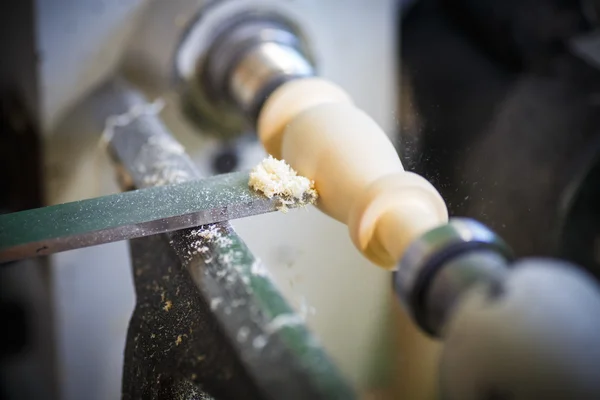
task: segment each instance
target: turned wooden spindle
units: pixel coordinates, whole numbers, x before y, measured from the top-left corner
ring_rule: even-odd
[[[339,87],[323,79],[317,78],[304,78],[285,83],[270,96],[263,107],[258,120],[258,134],[267,152],[277,158],[284,159],[300,174],[314,180],[319,196],[318,207],[328,215],[348,225],[351,238],[358,249],[374,263],[385,268],[394,268],[410,242],[426,231],[447,221],[447,208],[442,198],[433,186],[421,176],[404,170],[398,154],[386,134],[367,114],[355,107],[350,96]]]

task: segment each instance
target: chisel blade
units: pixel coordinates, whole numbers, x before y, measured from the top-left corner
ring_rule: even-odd
[[[237,172],[171,185],[154,187],[8,214],[0,215],[0,263],[117,241],[157,234],[276,211],[283,204],[280,197],[267,198],[248,187],[248,172]],[[293,208],[302,202],[286,203],[286,207]]]

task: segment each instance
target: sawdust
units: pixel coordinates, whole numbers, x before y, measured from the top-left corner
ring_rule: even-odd
[[[212,299],[210,303],[210,307],[212,311],[215,311],[223,301],[223,299],[219,297],[217,298]]]
[[[314,307],[308,305],[306,298],[301,297],[301,300],[299,313],[294,312],[281,314],[272,319],[265,327],[265,334],[259,335],[253,339],[252,344],[255,349],[260,350],[264,348],[268,343],[270,336],[274,334],[278,331],[286,327],[290,327],[304,324],[306,321],[308,313],[313,315],[317,312]]]
[[[240,328],[237,334],[237,341],[242,343],[246,341],[251,333],[249,328],[247,327],[243,327],[241,328]]]
[[[100,141],[100,145],[105,148],[109,144],[113,137],[115,132],[115,128],[125,127],[144,116],[155,116],[159,114],[165,106],[165,101],[161,98],[157,98],[153,103],[137,104],[133,106],[123,114],[110,115],[106,120]]]
[[[203,258],[205,262],[211,262],[214,256],[221,268],[214,273],[216,277],[226,288],[239,279],[246,285],[246,289],[252,291],[250,287],[250,276],[265,279],[270,279],[269,271],[259,259],[255,259],[249,267],[243,259],[243,252],[232,246],[233,242],[228,236],[228,232],[216,224],[208,224],[188,231],[187,236],[188,241],[187,256],[192,257],[198,255]],[[237,331],[235,339],[241,343],[250,343],[254,349],[261,351],[267,346],[272,335],[285,328],[301,325],[306,321],[307,314],[315,314],[314,308],[307,305],[305,299],[302,300],[299,313],[292,312],[279,314],[265,324],[263,333],[253,337],[249,326],[243,326]],[[215,312],[219,311],[226,315],[231,315],[236,309],[246,306],[247,302],[245,298],[234,298],[226,300],[222,297],[213,297],[209,304],[211,311]],[[295,203],[299,202],[296,197]]]
[[[265,277],[270,277],[268,270],[266,268],[262,262],[258,259],[256,259],[253,263],[251,267],[251,272],[253,275]]]
[[[279,160],[269,155],[250,172],[249,185],[252,189],[263,194],[269,198],[280,196],[281,200],[280,211],[287,211],[287,205],[300,203],[302,205],[314,204],[318,198],[318,194],[314,186],[314,181],[299,175],[283,160]]]
[[[286,314],[281,314],[272,319],[265,327],[265,334],[259,335],[254,338],[252,342],[254,348],[258,350],[264,348],[267,344],[271,335],[275,334],[278,331],[285,327],[288,327],[296,325],[302,325],[305,320],[304,316],[300,315],[296,313],[284,313]]]
[[[288,313],[286,314],[281,314],[276,317],[268,323],[265,330],[268,334],[272,334],[276,332],[285,327],[296,325],[302,325],[306,319],[304,317],[298,314],[294,313]]]
[[[194,238],[198,238],[213,242],[217,244],[221,247],[230,246],[232,243],[231,239],[225,236],[220,233],[218,227],[215,225],[208,225],[207,227],[203,227],[200,229],[192,230],[190,233],[190,237]],[[199,253],[205,253],[209,251],[209,247],[205,246],[201,240],[199,240],[191,244],[196,248]]]

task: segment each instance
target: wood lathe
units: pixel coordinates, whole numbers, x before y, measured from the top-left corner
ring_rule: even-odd
[[[429,360],[423,370],[431,369],[431,363],[440,362],[441,393],[444,398],[461,399],[499,398],[594,398],[600,395],[600,385],[591,372],[600,366],[599,345],[594,331],[600,328],[600,295],[593,280],[576,267],[558,260],[530,259],[515,262],[507,245],[486,227],[472,220],[456,218],[449,221],[445,203],[434,187],[421,176],[405,171],[394,146],[379,126],[355,105],[349,95],[333,83],[315,77],[310,55],[295,28],[273,15],[247,15],[223,30],[199,60],[200,81],[214,104],[227,104],[256,124],[258,136],[268,153],[287,162],[302,175],[314,181],[319,195],[317,206],[328,215],[347,225],[354,244],[365,256],[379,266],[396,271],[394,277],[395,292],[421,330],[445,343],[440,359],[433,357],[431,344],[409,336],[401,339],[418,347],[416,353]],[[574,328],[584,321],[592,329]],[[433,381],[423,380],[420,385],[434,385]],[[559,300],[557,292],[566,293]],[[564,370],[565,361],[571,366]]]
[[[316,64],[301,30],[288,17],[272,10],[254,10],[235,5],[208,21],[201,18],[188,28],[177,50],[173,67],[183,108],[204,125],[232,135],[250,125],[269,155],[286,162],[313,186],[318,194],[316,206],[325,214],[346,225],[354,245],[368,260],[389,272],[394,297],[406,310],[395,315],[402,326],[414,329],[398,338],[398,357],[405,366],[398,385],[375,395],[391,398],[504,399],[594,399],[600,397],[600,338],[600,292],[594,281],[578,267],[556,259],[528,259],[515,261],[508,245],[488,228],[472,219],[449,218],[446,204],[434,186],[422,176],[405,170],[395,147],[383,130],[339,85],[318,76]],[[33,253],[44,254],[107,241],[133,238],[131,248],[137,303],[129,328],[126,348],[122,395],[124,399],[144,398],[159,399],[180,396],[225,399],[348,399],[360,397],[346,381],[296,313],[284,301],[266,271],[229,224],[229,220],[277,210],[281,194],[264,191],[269,200],[250,192],[247,174],[242,173],[203,179],[181,145],[171,136],[156,114],[138,114],[123,126],[115,125],[107,141],[110,153],[118,167],[123,188],[139,190],[74,204],[4,215],[0,220],[0,254],[11,260]],[[93,93],[105,107],[100,114],[114,116],[145,104],[144,96],[119,75]],[[54,223],[55,230],[31,240],[21,233],[29,227],[18,219],[34,215],[36,224]],[[106,214],[118,209],[121,220],[85,229],[85,222],[98,215],[100,206]],[[133,213],[119,201],[133,198],[154,213]],[[150,198],[172,196],[169,202],[153,210]],[[68,224],[57,224],[62,209],[72,217]],[[13,250],[27,240],[26,254]],[[45,245],[44,239],[60,244],[53,250]],[[175,208],[178,215],[166,215]]]

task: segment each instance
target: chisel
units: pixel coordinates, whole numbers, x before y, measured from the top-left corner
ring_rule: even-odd
[[[106,243],[136,238],[276,211],[282,204],[282,199],[276,196],[269,198],[254,191],[248,186],[249,172],[236,172],[183,183],[148,188],[100,197],[7,214],[0,215],[0,263]],[[293,208],[303,203],[285,200],[285,208]]]

